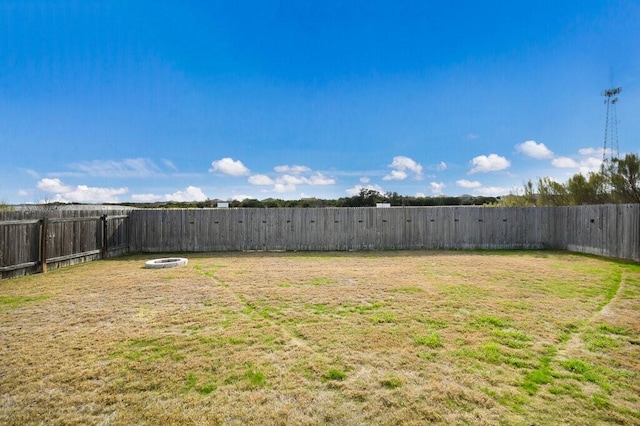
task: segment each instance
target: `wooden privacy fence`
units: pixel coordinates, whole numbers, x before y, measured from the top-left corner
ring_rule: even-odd
[[[551,217],[547,220],[553,224],[546,238],[548,247],[577,252],[593,254],[611,258],[632,260],[640,262],[640,204],[610,204],[608,205],[594,205],[559,207],[549,207]]]
[[[608,257],[640,261],[640,204],[558,207],[522,207],[496,208],[469,206],[441,207],[341,208],[256,208],[124,210],[97,215],[93,212],[68,212],[57,217],[9,217],[0,213],[0,273],[2,278],[24,275],[63,266],[131,252],[194,252],[260,250],[347,250],[402,249],[554,249],[595,254]]]
[[[640,204],[557,207],[513,207],[497,208],[466,206],[446,207],[339,208],[209,209],[136,210],[131,212],[131,224],[130,251],[135,252],[187,252],[241,250],[356,250],[379,249],[536,249],[547,248],[589,253],[610,257],[640,261]]]
[[[203,209],[139,210],[131,213],[131,250],[146,252],[256,250],[341,250],[402,249],[506,248],[510,249],[543,248],[546,222],[543,209],[512,209],[473,207],[403,207],[381,208],[358,207],[354,208],[273,208]]]
[[[40,272],[46,272],[47,270],[121,254],[128,252],[129,244],[128,215],[69,217],[46,217],[35,219],[0,220],[0,278],[15,277]]]

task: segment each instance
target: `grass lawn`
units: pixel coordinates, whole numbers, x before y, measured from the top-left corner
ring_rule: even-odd
[[[640,265],[564,253],[547,252],[404,251],[343,253],[228,253],[188,254],[189,264],[184,268],[144,269],[144,262],[162,255],[137,255],[79,265],[38,275],[0,282],[0,424],[424,424],[640,424]]]

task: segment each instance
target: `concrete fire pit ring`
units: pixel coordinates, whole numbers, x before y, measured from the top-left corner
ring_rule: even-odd
[[[147,261],[145,264],[146,269],[147,268],[153,269],[170,268],[184,266],[188,264],[188,259],[184,258],[179,258],[176,257],[172,258],[161,258]]]

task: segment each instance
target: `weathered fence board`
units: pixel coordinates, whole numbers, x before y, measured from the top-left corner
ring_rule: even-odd
[[[38,272],[38,262],[40,234],[40,220],[27,220],[23,222],[13,221],[0,222],[0,240],[3,244],[0,248],[0,277],[2,278]]]
[[[12,212],[0,212],[0,264],[0,277],[5,278],[21,276],[102,258],[106,255],[118,255],[128,252],[129,233],[127,225],[129,209],[122,210],[108,209],[91,210],[85,209],[76,211],[67,209],[55,210],[34,210]],[[105,215],[106,211],[114,214],[113,219]]]
[[[0,274],[2,278],[18,276],[68,265],[131,252],[195,252],[245,250],[337,250],[413,249],[558,249],[640,261],[640,204],[528,208],[494,208],[470,206],[438,207],[344,208],[282,208],[110,210],[51,211],[37,217],[36,212],[0,212]]]
[[[358,250],[381,249],[536,249],[547,248],[562,249],[640,261],[639,249],[640,205],[614,205],[532,208],[442,207],[342,208],[311,208],[164,210],[136,210],[131,213],[131,251],[156,252],[252,250]]]

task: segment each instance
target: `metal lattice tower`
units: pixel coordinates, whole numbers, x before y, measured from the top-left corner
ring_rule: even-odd
[[[606,117],[603,154],[603,167],[605,169],[613,163],[613,160],[619,158],[619,149],[617,123],[617,117],[616,106],[618,99],[617,95],[621,92],[621,87],[604,90],[601,94],[606,97],[605,101],[606,107]]]

